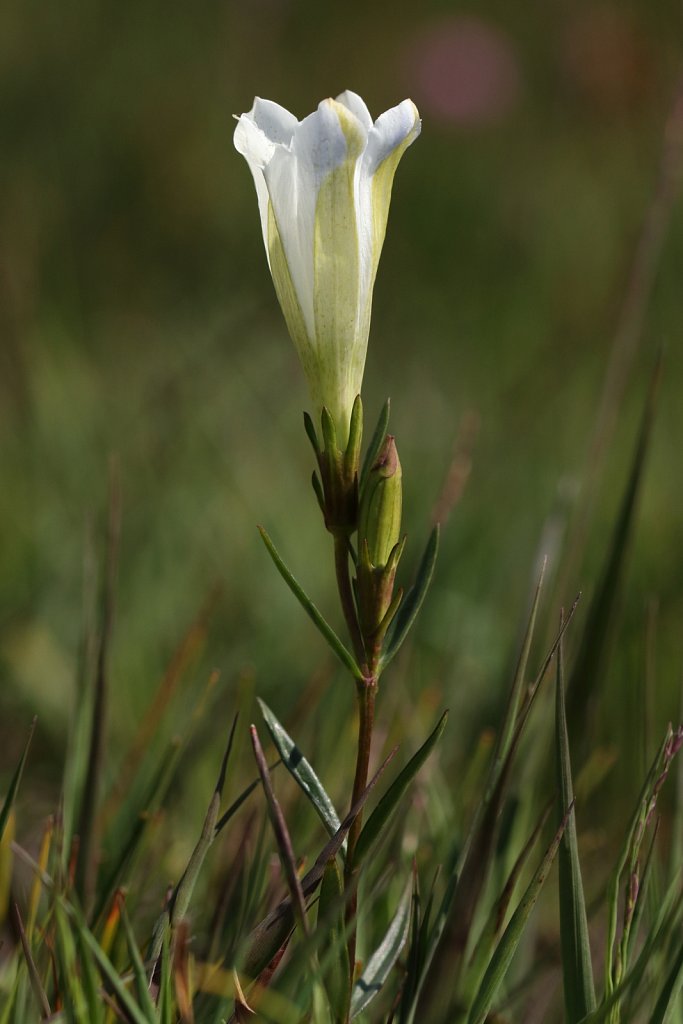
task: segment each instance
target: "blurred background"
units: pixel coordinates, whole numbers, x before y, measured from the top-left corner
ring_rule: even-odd
[[[646,675],[653,737],[678,710],[683,604],[681,269],[683,265],[683,208],[676,201],[683,112],[674,105],[682,64],[680,6],[674,3],[455,3],[329,5],[292,0],[124,5],[8,0],[0,16],[0,641],[2,774],[11,772],[34,712],[40,719],[30,767],[36,811],[54,805],[74,701],[83,623],[84,552],[103,553],[109,457],[119,458],[123,511],[116,609],[110,656],[109,739],[114,767],[188,629],[217,587],[160,732],[170,735],[196,706],[215,667],[211,720],[199,727],[197,777],[212,779],[231,714],[257,690],[284,721],[309,722],[310,744],[353,742],[352,690],[271,566],[255,526],[264,523],[295,573],[338,628],[330,549],[308,481],[313,463],[300,418],[308,394],[268,276],[251,176],[232,145],[233,115],[249,109],[255,94],[273,98],[303,118],[324,97],[350,88],[362,94],[374,116],[409,95],[420,107],[424,131],[400,164],[376,290],[364,393],[367,420],[373,422],[387,395],[404,470],[407,580],[436,514],[445,521],[437,576],[412,645],[384,685],[382,716],[415,745],[444,704],[453,711],[444,753],[445,787],[498,716],[540,557],[551,559],[537,660],[560,613],[581,588],[580,624],[606,559],[657,349],[664,348],[663,381],[623,590],[612,658],[592,725],[597,741],[623,751],[642,716],[641,681]],[[562,545],[585,519],[577,557],[562,561]],[[615,386],[597,424],[612,352]],[[621,788],[632,768],[622,752]],[[348,791],[342,768],[334,792]]]

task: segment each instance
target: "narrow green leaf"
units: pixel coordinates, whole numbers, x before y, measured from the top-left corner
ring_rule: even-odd
[[[572,808],[560,845],[558,861],[560,926],[563,972],[563,989],[567,1024],[576,1024],[596,1007],[591,954],[577,835],[575,810]],[[556,765],[560,816],[568,806],[573,806],[574,798],[565,707],[565,693],[563,647],[561,641],[557,653],[556,702]]]
[[[452,906],[458,883],[458,874],[454,871],[451,875],[440,903],[433,925],[429,923],[429,914],[425,914],[420,936],[420,970],[418,976],[414,981],[414,992],[405,1013],[401,1008],[400,1024],[415,1024],[416,1019],[421,1020],[418,1016],[420,998],[436,952],[441,940]]]
[[[251,782],[233,802],[219,819],[216,825],[215,833],[216,837],[239,809],[245,802],[254,790],[261,785],[260,775]],[[268,767],[271,772],[278,767],[281,762],[279,759]]]
[[[448,717],[448,711],[445,711],[432,732],[424,743],[413,756],[380,800],[361,831],[355,850],[354,867],[358,867],[374,845],[398,806],[408,786],[427,759],[443,733]]]
[[[583,1019],[579,1024],[606,1024],[612,1020],[612,1013],[627,993],[639,986],[653,962],[653,958],[661,951],[673,931],[680,933],[681,923],[681,895],[680,872],[678,872],[658,906],[656,918],[633,965],[622,978],[618,985],[611,990],[606,991],[602,1001],[595,1010]]]
[[[360,480],[360,488],[361,492],[371,468],[378,456],[386,435],[388,427],[390,415],[390,399],[387,399],[382,408],[374,431],[368,446],[363,462]]]
[[[55,950],[61,980],[60,991],[66,1018],[71,1023],[78,1024],[90,1018],[90,1007],[81,983],[75,937],[78,933],[78,929],[73,927],[73,922],[69,920],[66,908],[58,904],[55,908],[56,935]]]
[[[568,689],[567,713],[570,725],[579,735],[585,731],[585,712],[591,694],[598,692],[598,687],[609,651],[621,592],[621,586],[637,505],[655,414],[661,374],[661,360],[658,360],[650,382],[628,480],[622,498],[607,557],[599,583],[589,609],[585,628]]]
[[[447,963],[462,957],[468,944],[473,919],[493,863],[501,814],[506,798],[515,758],[536,700],[562,636],[568,627],[578,602],[577,598],[545,658],[532,684],[527,691],[515,722],[515,727],[504,758],[493,757],[487,779],[483,799],[477,806],[463,844],[455,852],[457,881],[446,939],[438,952],[434,971],[439,972],[447,969]]]
[[[114,619],[121,526],[121,503],[120,470],[118,460],[112,457],[109,468],[109,497],[106,542],[104,589],[102,597],[101,618],[95,673],[93,683],[90,731],[86,771],[78,824],[79,843],[74,882],[81,904],[90,915],[95,895],[100,859],[98,814],[104,768],[106,737],[107,709],[109,696],[109,652]]]
[[[2,839],[10,813],[14,803],[27,758],[37,719],[36,720],[35,716],[30,727],[28,737],[22,754],[13,774],[8,791],[0,811],[0,839]]]
[[[83,922],[76,921],[84,942],[93,954],[99,966],[101,972],[118,999],[124,1011],[128,1016],[133,1024],[156,1024],[156,1017],[148,1017],[140,1008],[131,995],[109,958],[102,949],[94,936]]]
[[[485,970],[490,960],[496,943],[500,938],[509,906],[521,874],[538,839],[553,804],[549,803],[543,810],[529,838],[522,849],[514,864],[499,898],[493,905],[469,961],[462,985],[462,990],[473,994],[478,990]]]
[[[154,1021],[156,1016],[156,1010],[150,994],[147,976],[126,908],[125,901],[121,899],[120,906],[121,920],[123,924],[129,953],[131,960],[135,982],[138,1001],[143,1011],[150,1021]]]
[[[329,969],[325,971],[323,980],[334,1024],[346,1024],[346,1016],[351,992],[349,960],[345,929],[342,875],[335,857],[327,863],[322,881],[318,906],[317,931],[323,929],[324,937],[319,950],[321,960],[329,964]]]
[[[205,817],[200,835],[181,878],[174,890],[168,905],[157,920],[153,934],[149,954],[149,959],[153,965],[151,971],[153,977],[161,951],[164,931],[168,922],[174,927],[186,915],[198,877],[209,849],[216,837],[219,811],[228,763],[233,745],[238,716],[236,713],[233,720],[229,736],[222,760],[218,778]]]
[[[531,912],[536,902],[550,870],[572,808],[571,806],[545,854],[525,893],[513,914],[498,944],[483,978],[477,994],[471,1006],[466,1024],[484,1024],[500,986],[507,972]]]
[[[46,1019],[50,1018],[52,1013],[49,1002],[38,971],[26,934],[18,905],[15,902],[13,907],[15,923],[19,933],[20,941],[28,971],[30,982],[36,999],[41,1010],[42,1017]]]
[[[509,691],[508,702],[496,747],[495,760],[500,766],[508,753],[513,738],[517,716],[521,704],[528,663],[532,644],[543,582],[548,559],[544,559],[537,584],[516,667],[511,687]]]
[[[683,984],[683,943],[682,943],[668,975],[650,1020],[649,1024],[666,1024],[670,1019],[671,1013],[674,1008]]]
[[[173,1024],[174,1020],[170,952],[170,925],[164,929],[162,940],[162,947],[160,957],[160,975],[158,1001],[159,1005],[159,1024]]]
[[[296,921],[304,935],[308,934],[305,900],[297,871],[296,862],[290,835],[283,813],[275,795],[270,778],[266,761],[255,726],[251,725],[250,730],[253,748],[267,804],[270,820],[289,892]]]
[[[380,658],[379,669],[383,671],[396,654],[402,645],[419,612],[432,579],[438,550],[439,536],[439,528],[438,523],[432,530],[419,566],[414,586],[408,592],[387,632],[386,646]]]
[[[361,976],[356,982],[353,989],[350,1007],[350,1019],[354,1019],[363,1012],[380,991],[399,956],[407,940],[410,928],[412,897],[412,877],[405,889],[396,913],[383,940],[371,957]]]
[[[247,939],[246,946],[247,951],[240,969],[247,977],[256,978],[286,943],[294,925],[291,898],[286,898],[254,928]],[[301,888],[306,899],[315,892],[323,877],[328,862],[337,855],[351,826],[377,782],[395,753],[395,748],[388,756],[370,781],[368,785],[342,822],[340,828],[324,847],[311,869],[301,881]]]
[[[261,699],[257,698],[262,713],[274,744],[284,765],[312,804],[329,835],[334,835],[340,827],[340,821],[333,804],[313,768],[271,710]]]
[[[265,545],[276,567],[292,592],[333,651],[355,678],[362,682],[364,678],[362,673],[354,658],[308,596],[281,558],[265,529],[259,526],[258,528]]]
[[[92,917],[93,922],[100,920],[108,905],[112,894],[131,874],[136,860],[140,853],[150,820],[161,805],[172,781],[179,761],[181,750],[180,744],[173,740],[156,766],[150,770],[150,778],[146,780],[141,796],[133,795],[124,803],[107,843],[112,852],[106,875],[101,880],[99,898]]]
[[[674,734],[669,724],[662,743],[653,761],[642,786],[621,853],[611,878],[608,889],[608,915],[605,966],[605,990],[608,995],[614,988],[618,987],[627,968],[632,945],[632,927],[638,900],[638,892],[640,877],[639,858],[648,823],[652,818],[658,795],[668,774],[672,761],[683,742],[683,726]],[[617,943],[617,929],[621,896],[624,891],[628,892],[621,924],[622,930],[621,939]]]

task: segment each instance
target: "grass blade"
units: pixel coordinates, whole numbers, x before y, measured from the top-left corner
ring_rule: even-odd
[[[544,558],[538,580],[511,687],[510,687],[507,706],[496,747],[494,763],[501,766],[507,755],[513,738],[517,717],[522,701],[524,685],[535,628],[542,587],[547,563],[547,559]]]
[[[655,415],[661,375],[661,357],[657,362],[650,383],[629,476],[614,529],[610,548],[600,581],[590,606],[585,627],[568,689],[567,715],[573,732],[585,731],[585,714],[591,695],[598,692],[600,680],[611,642],[618,606],[621,586],[637,505]]]
[[[561,640],[557,653],[556,699],[556,765],[560,814],[568,806],[572,807],[560,845],[558,860],[559,885],[560,933],[561,938],[564,996],[567,1024],[575,1024],[594,1009],[596,1004],[590,945],[577,835],[569,744],[566,719],[563,647]]]
[[[317,929],[323,928],[326,933],[320,948],[320,962],[330,962],[329,970],[325,971],[323,980],[333,1018],[335,1024],[346,1024],[346,1016],[351,992],[350,985],[350,970],[345,930],[343,890],[343,878],[337,862],[334,858],[327,863],[321,886],[318,908]]]
[[[113,626],[121,524],[121,493],[118,461],[112,458],[109,475],[109,501],[104,593],[102,604],[102,617],[97,655],[87,767],[78,827],[79,843],[75,877],[75,887],[83,906],[89,912],[95,893],[99,860],[99,830],[97,817],[104,762],[108,691],[108,670],[109,650]]]
[[[340,827],[340,821],[333,804],[313,768],[271,710],[261,699],[257,700],[272,739],[285,767],[290,773],[314,807],[326,830],[330,836],[334,835]]]
[[[357,663],[351,654],[311,600],[283,561],[265,529],[259,526],[258,528],[265,545],[276,567],[292,592],[333,651],[344,665],[358,681],[363,682],[364,677]]]
[[[399,956],[407,940],[410,928],[413,883],[411,878],[404,891],[396,913],[381,943],[371,957],[361,976],[356,982],[353,989],[350,1007],[350,1019],[354,1019],[363,1012],[380,991]]]
[[[217,782],[206,813],[200,836],[187,864],[185,870],[172,895],[167,908],[163,911],[154,928],[149,958],[152,962],[152,978],[156,972],[161,951],[164,931],[167,922],[173,926],[186,915],[196,882],[209,849],[217,835],[217,825],[228,762],[233,745],[238,716],[236,713],[233,721],[221,765]]]
[[[489,915],[469,960],[462,988],[472,994],[477,991],[486,968],[491,959],[494,947],[502,932],[508,909],[521,874],[538,839],[551,809],[551,802],[543,810],[531,834],[518,856],[511,870],[500,896],[491,908]]]
[[[443,733],[448,717],[448,711],[444,711],[433,731],[424,743],[413,756],[380,800],[362,830],[357,843],[354,856],[354,869],[360,865],[382,833],[390,818],[397,808],[408,786],[431,753]]]
[[[252,930],[246,945],[247,950],[240,972],[251,978],[257,977],[267,967],[278,952],[286,943],[294,925],[291,899],[286,898]],[[328,862],[337,855],[350,828],[374,787],[396,752],[395,748],[388,756],[370,781],[368,785],[342,822],[338,831],[325,846],[317,858],[314,865],[301,881],[301,888],[305,898],[310,897],[315,891],[323,878]]]
[[[128,950],[132,965],[138,1001],[143,1011],[151,1022],[155,1020],[156,1010],[150,994],[146,972],[128,915],[124,900],[119,898],[120,917],[124,928]]]
[[[304,936],[308,933],[305,901],[297,871],[294,853],[290,835],[281,809],[274,792],[267,766],[256,728],[253,724],[250,730],[254,753],[266,798],[271,825],[274,833],[296,920]]]
[[[16,767],[12,777],[8,791],[0,811],[0,839],[2,839],[16,796],[27,758],[37,719],[34,717],[30,728],[28,737],[21,757]]]
[[[40,977],[39,972],[32,954],[22,920],[18,905],[15,903],[13,908],[16,927],[19,933],[21,945],[28,970],[29,979],[36,999],[41,1010],[41,1016],[46,1019],[50,1018],[52,1013],[48,999]]]
[[[529,917],[547,877],[558,849],[569,815],[574,808],[570,807],[544,856],[525,893],[513,914],[497,946],[469,1012],[466,1024],[484,1024],[499,988],[507,972]]]
[[[682,943],[666,980],[650,1020],[649,1024],[665,1024],[670,1018],[670,1012],[674,1008],[683,984],[683,943]]]
[[[407,594],[387,632],[387,639],[385,648],[380,658],[379,667],[380,672],[384,670],[389,663],[398,652],[404,641],[419,612],[432,579],[438,550],[439,538],[439,528],[438,523],[432,530],[420,563],[414,585]]]

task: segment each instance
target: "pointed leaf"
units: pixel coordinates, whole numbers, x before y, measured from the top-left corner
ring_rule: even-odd
[[[144,1013],[150,1021],[154,1021],[156,1014],[155,1007],[150,994],[146,973],[124,901],[121,897],[120,902],[121,918],[124,928],[129,955],[130,955],[138,1000]]]
[[[413,756],[380,800],[361,831],[354,853],[354,868],[358,867],[377,841],[390,818],[397,808],[408,786],[427,759],[443,733],[448,717],[448,711],[445,711],[432,732],[424,743]]]
[[[317,435],[313,421],[308,412],[304,412],[303,416],[304,420],[304,425],[306,433],[313,448],[316,458],[319,458],[320,454],[320,450]]]
[[[274,744],[285,766],[312,804],[329,835],[334,835],[340,827],[340,821],[333,804],[313,768],[271,710],[261,699],[257,698],[262,713]]]
[[[8,791],[0,811],[0,840],[2,838],[17,792],[20,783],[34,731],[37,719],[34,718],[30,727],[29,734],[20,759],[16,767],[10,783]]]
[[[534,633],[543,582],[548,559],[544,559],[539,576],[511,687],[509,693],[507,707],[496,748],[495,760],[498,764],[502,764],[509,750],[514,734],[517,715],[521,705],[525,679]]]
[[[296,861],[289,831],[280,806],[273,789],[265,757],[261,745],[256,728],[253,724],[250,729],[254,753],[262,783],[271,823],[297,923],[304,934],[308,934],[308,927],[306,917],[306,907],[300,880],[297,872]]]
[[[665,1024],[670,1019],[670,1015],[677,1002],[683,983],[683,943],[681,943],[676,957],[672,965],[650,1020],[649,1024]]]
[[[343,891],[343,878],[336,859],[331,859],[326,866],[321,886],[318,906],[317,933],[322,927],[325,936],[320,948],[320,959],[330,964],[324,975],[324,984],[333,1018],[335,1024],[345,1024],[350,994],[350,970],[345,930]]]
[[[590,695],[597,692],[597,688],[608,654],[621,592],[621,583],[629,547],[654,419],[661,374],[661,362],[658,360],[651,380],[627,483],[622,498],[606,562],[589,610],[586,625],[571,677],[567,710],[570,725],[583,732],[585,712]]]
[[[575,810],[572,808],[560,845],[558,861],[559,879],[560,927],[563,971],[563,986],[567,1024],[575,1024],[596,1008],[596,1003],[591,954],[576,826]],[[556,706],[556,764],[560,812],[565,808],[573,805],[574,798],[565,707],[565,694],[563,648],[561,641],[557,653]]]
[[[467,1024],[484,1024],[499,988],[507,972],[531,912],[536,902],[550,870],[567,822],[566,815],[544,856],[525,893],[512,916],[498,944],[484,976],[467,1018]]]
[[[405,889],[397,911],[381,944],[371,957],[361,976],[356,982],[353,989],[350,1008],[350,1019],[353,1019],[363,1012],[380,991],[399,956],[407,940],[410,927],[412,896],[412,878]]]
[[[246,945],[247,950],[241,970],[249,977],[255,978],[267,967],[279,951],[285,947],[294,925],[291,897],[283,901],[256,926],[249,935]],[[328,862],[337,855],[350,828],[378,780],[395,753],[395,748],[388,756],[370,781],[368,785],[342,822],[340,828],[324,847],[311,869],[301,881],[301,888],[305,897],[309,897],[315,892],[323,877]]]
[[[387,632],[386,646],[380,658],[379,668],[382,672],[397,653],[404,641],[419,612],[432,579],[438,550],[439,534],[439,526],[436,525],[431,533],[418,569],[415,584],[407,594],[389,628]]]
[[[281,558],[265,529],[259,526],[259,531],[269,553],[276,567],[292,592],[335,654],[356,679],[362,682],[364,678],[362,673],[354,658],[308,596]]]

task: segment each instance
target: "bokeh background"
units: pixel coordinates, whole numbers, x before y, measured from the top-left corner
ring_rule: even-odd
[[[632,795],[629,743],[642,716],[641,679],[647,675],[653,736],[678,709],[683,601],[681,272],[683,268],[683,208],[675,201],[682,113],[672,114],[682,64],[680,4],[665,2],[343,4],[267,0],[191,4],[8,1],[0,14],[0,640],[2,772],[10,772],[34,712],[40,724],[29,770],[35,807],[54,804],[72,714],[82,625],[84,550],[102,551],[110,455],[120,462],[123,519],[116,616],[111,649],[108,727],[113,771],[171,659],[215,584],[220,592],[160,732],[170,735],[197,704],[213,667],[219,669],[210,719],[200,728],[195,777],[212,777],[232,710],[257,690],[285,721],[315,722],[309,743],[352,744],[352,690],[274,571],[255,529],[262,522],[325,613],[338,625],[328,544],[309,485],[311,454],[300,423],[308,394],[268,278],[251,176],[232,146],[233,115],[249,109],[255,94],[275,99],[303,118],[323,97],[351,87],[365,98],[374,116],[409,95],[421,110],[424,132],[400,165],[376,291],[364,396],[369,421],[389,394],[405,481],[406,577],[415,564],[445,485],[447,515],[436,579],[413,643],[384,687],[384,716],[414,745],[443,704],[453,709],[443,761],[447,786],[500,712],[514,649],[541,555],[550,555],[549,584],[537,657],[563,605],[582,589],[581,621],[605,560],[657,349],[664,349],[663,382],[621,605],[616,650],[593,725],[596,740],[622,752],[618,787]],[[582,506],[595,460],[596,421],[613,344],[633,327],[633,358],[618,357],[624,380],[592,487],[585,547],[570,571],[560,572],[562,540]],[[642,317],[624,313],[637,245],[660,191],[655,237],[646,253],[655,270]],[[347,790],[341,767],[335,792]]]

